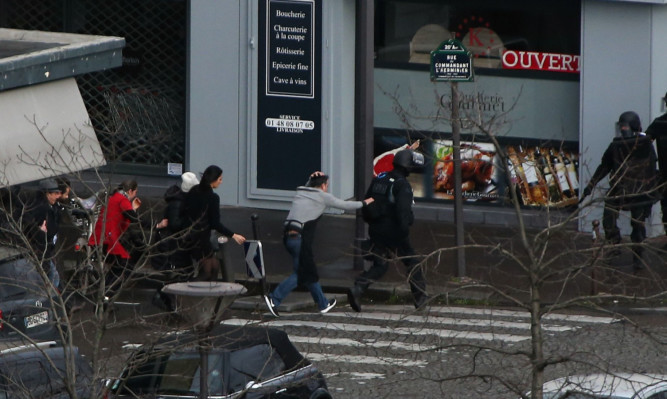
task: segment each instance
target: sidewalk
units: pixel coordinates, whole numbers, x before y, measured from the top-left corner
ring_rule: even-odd
[[[411,240],[418,254],[426,256],[425,273],[428,294],[438,298],[439,303],[457,303],[507,305],[512,304],[509,295],[525,301],[529,298],[528,279],[517,262],[526,262],[528,258],[515,227],[505,227],[465,224],[466,256],[466,277],[456,277],[456,252],[450,249],[455,245],[455,226],[450,223],[417,219],[411,231]],[[354,241],[355,219],[354,215],[324,215],[318,224],[314,248],[321,283],[327,296],[336,298],[339,306],[346,306],[346,292],[360,271],[354,269]],[[287,212],[241,208],[223,208],[221,213],[224,224],[249,239],[253,238],[250,215],[257,214],[268,283],[272,289],[292,271],[292,261],[282,244],[282,224]],[[665,243],[665,236],[650,241],[656,251],[646,251],[644,259],[650,264],[651,272],[644,270],[634,275],[631,266],[631,253],[627,249],[607,263],[622,275],[597,272],[597,278],[602,281],[596,285],[599,292],[644,296],[660,288],[664,292],[667,281],[667,269],[658,251]],[[590,235],[570,229],[550,237],[549,248],[542,256],[554,263],[548,266],[554,270],[570,265],[582,264],[591,258],[574,253],[573,249],[590,248],[593,243]],[[399,262],[393,262],[384,278],[371,286],[365,299],[412,302],[404,266]],[[541,293],[542,302],[553,303],[592,293],[591,272],[587,267],[566,282],[554,281],[545,285]],[[257,285],[256,281],[247,278],[242,248],[234,243],[227,243],[225,258],[236,281],[252,287]],[[309,293],[296,291],[281,306],[279,312],[314,307]],[[259,295],[237,300],[236,307],[266,307]],[[509,251],[516,257],[516,262],[500,256],[494,247]],[[492,282],[494,288],[482,287],[476,281]]]

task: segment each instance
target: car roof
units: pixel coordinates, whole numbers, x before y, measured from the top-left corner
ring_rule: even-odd
[[[14,248],[6,246],[0,246],[0,262],[3,262],[7,260],[19,257],[22,257],[24,254],[16,248]]]
[[[578,375],[564,377],[547,382],[543,386],[543,392],[548,393],[564,392],[572,391],[599,395],[604,397],[609,396],[633,398],[635,394],[646,390],[653,392],[659,391],[663,389],[667,390],[667,375],[653,374],[609,373],[596,373],[598,374]]]
[[[273,347],[279,354],[288,367],[293,367],[307,363],[303,356],[294,346],[285,332],[278,329],[258,326],[239,326],[217,325],[211,331],[208,335],[211,339],[212,348],[225,351],[234,351],[262,344],[267,344]],[[172,348],[189,348],[186,350],[195,350],[198,336],[192,331],[185,331],[165,337],[157,341],[155,346],[168,349]],[[146,346],[141,349],[147,350]]]

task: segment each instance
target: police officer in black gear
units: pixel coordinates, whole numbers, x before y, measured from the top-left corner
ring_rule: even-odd
[[[415,219],[412,211],[413,195],[412,187],[406,178],[414,167],[423,166],[424,160],[423,155],[410,149],[405,149],[396,153],[393,162],[394,170],[382,174],[373,179],[365,197],[374,197],[374,202],[368,206],[363,208],[364,219],[368,222],[373,264],[370,269],[360,274],[356,279],[353,288],[348,291],[348,299],[351,306],[357,312],[361,312],[360,299],[365,290],[374,282],[378,280],[388,271],[388,259],[394,256],[399,257],[407,269],[410,286],[417,310],[421,308],[429,299],[426,293],[426,286],[416,254],[410,243],[409,236],[409,229]]]
[[[647,135],[656,142],[659,171],[659,175],[660,191],[662,195],[661,203],[662,217],[662,221],[665,226],[665,230],[667,233],[667,112],[664,113],[664,114],[656,118],[649,126],[646,130]],[[667,111],[667,95],[667,93],[662,99],[662,101]]]
[[[607,242],[611,244],[618,244],[621,240],[621,234],[616,222],[620,211],[628,209],[631,213],[631,222],[632,228],[631,239],[633,243],[640,244],[646,237],[645,220],[650,214],[652,205],[661,197],[657,191],[658,185],[658,178],[656,168],[656,155],[650,138],[642,132],[639,116],[634,112],[629,111],[621,114],[617,126],[617,135],[604,153],[601,162],[584,191],[584,197],[590,195],[593,187],[608,174],[610,187],[605,198],[605,205],[603,213],[603,226]],[[642,267],[641,257],[643,250],[641,245],[633,245],[633,266],[637,269]]]

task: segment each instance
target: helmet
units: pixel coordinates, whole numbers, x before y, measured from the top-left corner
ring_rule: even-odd
[[[638,114],[632,111],[626,111],[620,115],[617,124],[617,130],[619,134],[623,137],[632,137],[637,133],[642,131],[641,123]]]
[[[402,167],[408,170],[412,168],[424,166],[424,155],[413,150],[408,148],[409,149],[404,149],[396,153],[393,160],[393,165]]]

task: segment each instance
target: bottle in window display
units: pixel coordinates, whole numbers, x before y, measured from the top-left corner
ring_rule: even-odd
[[[526,182],[525,172],[524,171],[518,156],[514,147],[508,145],[507,149],[508,153],[508,164],[511,163],[513,168],[509,171],[514,170],[517,176],[518,182],[518,189],[520,193],[519,197],[524,205],[527,205],[533,202],[532,197],[531,199],[529,188]]]
[[[545,156],[541,154],[539,147],[536,147],[535,152],[535,156],[538,161],[538,166],[544,178],[547,189],[549,200],[549,202],[554,203],[559,202],[561,198],[559,189],[554,177],[550,168],[549,163]]]
[[[561,156],[567,172],[567,177],[571,191],[575,197],[578,197],[579,187],[577,171],[575,163],[572,161],[570,159],[565,153],[561,152]],[[572,154],[569,155],[572,156]]]
[[[520,155],[523,157],[522,166],[526,177],[526,181],[530,189],[530,194],[535,204],[546,204],[547,202],[546,195],[541,186],[536,165],[530,154],[523,151],[523,147],[519,146]]]
[[[563,195],[563,199],[571,198],[572,194],[567,178],[567,171],[563,162],[554,152],[551,148],[550,152],[552,163],[552,168],[556,176],[556,180],[560,188]]]
[[[524,199],[525,195],[522,191],[523,186],[519,177],[516,169],[513,163],[509,157],[508,157],[506,162],[508,170],[510,177],[510,189],[515,191],[517,199],[521,205],[525,205]],[[509,195],[510,200],[512,195]]]

